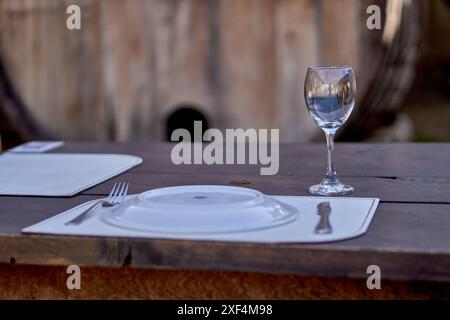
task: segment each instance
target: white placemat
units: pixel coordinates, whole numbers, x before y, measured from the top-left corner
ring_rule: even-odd
[[[136,156],[115,154],[76,154],[46,153],[40,154],[10,153],[8,152],[0,155],[0,195],[41,196],[71,196],[124,172],[142,163],[142,159]]]
[[[298,219],[291,223],[273,228],[247,232],[203,234],[150,233],[119,228],[105,223],[100,218],[101,213],[109,208],[100,208],[93,217],[78,226],[64,224],[79,214],[93,202],[86,203],[36,224],[21,230],[25,233],[61,235],[94,236],[123,237],[154,238],[198,240],[236,241],[241,242],[270,243],[314,243],[336,241],[355,237],[364,234],[367,230],[372,220],[379,202],[378,198],[340,198],[289,196],[273,196],[277,199],[299,209],[300,214]],[[329,201],[331,206],[330,223],[332,227],[332,234],[317,234],[315,230],[320,218],[316,205],[324,201]]]

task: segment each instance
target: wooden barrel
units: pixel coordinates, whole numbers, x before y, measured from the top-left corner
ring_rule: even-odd
[[[303,95],[304,76],[308,65],[348,64],[353,66],[357,77],[359,103],[352,118],[369,117],[378,111],[376,107],[395,107],[408,85],[415,54],[403,50],[401,46],[407,41],[408,50],[414,50],[415,36],[403,21],[414,21],[414,1],[397,0],[404,3],[399,24],[394,21],[392,37],[386,41],[383,30],[369,30],[366,26],[367,6],[375,2],[383,9],[383,23],[389,19],[389,0],[368,1],[352,0],[317,1],[313,0],[192,0],[180,1],[134,0],[80,0],[72,1],[48,0],[1,0],[0,5],[0,55],[11,83],[36,125],[47,130],[55,138],[85,140],[165,140],[167,121],[180,106],[188,105],[208,119],[208,127],[227,128],[280,128],[281,141],[310,141],[320,134],[306,110]],[[81,30],[67,30],[66,25],[68,4],[78,4],[81,9]],[[386,93],[390,83],[396,83],[395,100]],[[399,81],[396,71],[402,69],[402,77]],[[360,128],[350,132],[354,135],[364,130]],[[361,123],[356,120],[351,126],[357,128]]]

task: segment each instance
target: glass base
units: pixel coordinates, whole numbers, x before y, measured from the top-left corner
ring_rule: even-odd
[[[311,186],[309,189],[309,192],[314,195],[329,196],[339,196],[351,194],[354,190],[354,188],[353,187],[349,185],[345,185],[339,182],[340,183],[330,184],[326,184],[322,182],[321,184]]]

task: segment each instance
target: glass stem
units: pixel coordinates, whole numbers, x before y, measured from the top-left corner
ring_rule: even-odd
[[[325,133],[327,142],[327,170],[324,182],[327,184],[334,184],[338,183],[338,181],[335,170],[333,161],[334,139],[334,133]]]

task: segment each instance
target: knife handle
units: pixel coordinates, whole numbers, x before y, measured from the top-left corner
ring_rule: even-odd
[[[332,228],[329,217],[330,217],[331,211],[331,207],[329,202],[322,202],[317,205],[318,210],[318,214],[320,217],[319,223],[317,225],[315,229],[315,233],[318,234],[328,234],[332,233]]]
[[[329,221],[329,214],[325,214],[327,215],[321,215],[321,216],[320,220],[315,229],[315,233],[320,234],[328,234],[332,233],[332,227]]]

